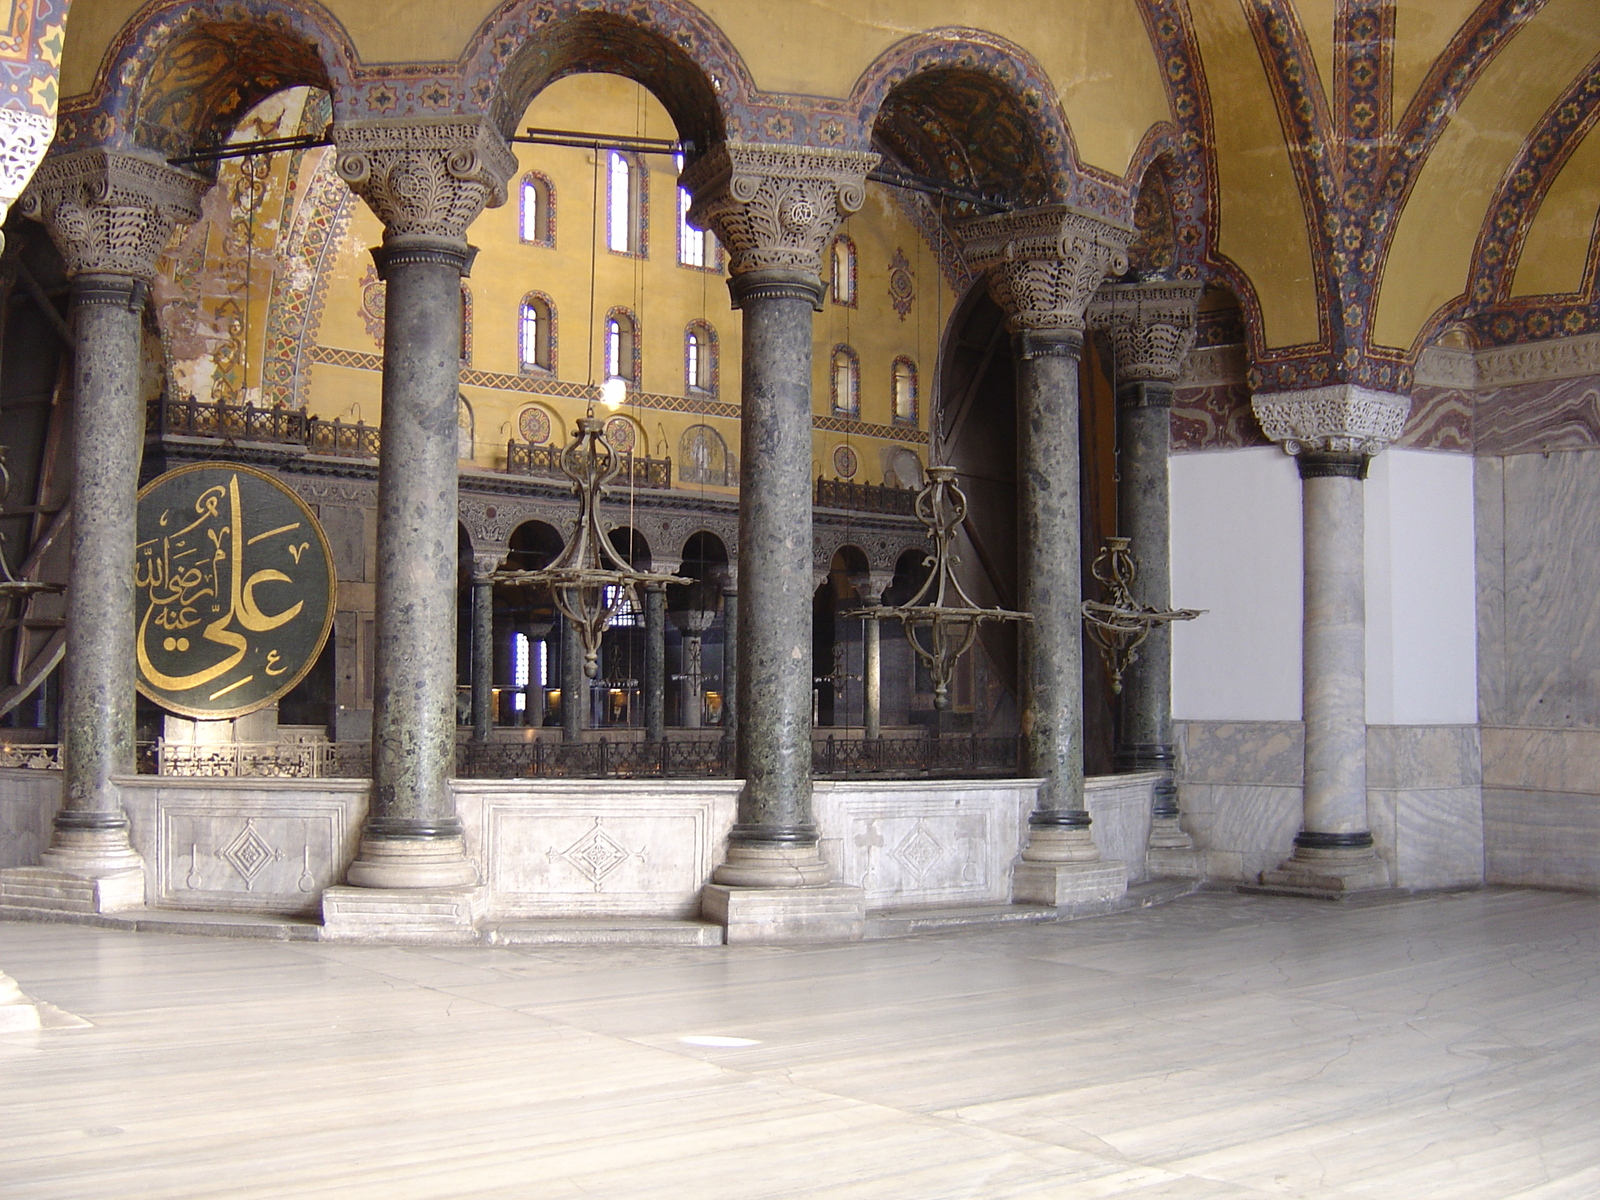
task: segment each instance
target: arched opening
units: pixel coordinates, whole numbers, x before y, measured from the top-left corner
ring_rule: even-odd
[[[562,685],[559,646],[559,618],[548,588],[525,584],[496,584],[494,588],[495,694],[495,724],[535,728],[559,723],[559,703]],[[529,571],[545,568],[562,551],[562,535],[548,523],[531,520],[518,526],[511,534],[504,563],[506,570]]]
[[[730,557],[721,538],[708,531],[698,531],[685,541],[677,574],[693,582],[668,586],[665,604],[669,621],[666,647],[667,677],[666,724],[686,730],[722,726],[728,717],[725,706],[725,649],[735,632],[727,627],[721,592]]]

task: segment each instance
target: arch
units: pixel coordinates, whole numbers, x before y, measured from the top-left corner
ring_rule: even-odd
[[[1129,266],[1128,277],[1137,280],[1171,279],[1175,276],[1179,263],[1179,239],[1174,208],[1169,156],[1162,155],[1149,164],[1140,177],[1134,200],[1133,222],[1136,232],[1128,250]]]
[[[607,200],[606,207],[607,247],[610,252],[643,258],[648,257],[648,195],[649,173],[640,158],[634,154],[612,149],[607,152]]]
[[[829,297],[832,303],[839,306],[856,307],[858,295],[858,257],[855,244],[847,234],[840,232],[833,241],[829,256]]]
[[[630,0],[523,0],[501,6],[474,34],[463,60],[464,93],[486,107],[503,136],[512,136],[529,102],[548,84],[568,75],[586,72],[612,73],[634,80],[659,99],[675,123],[680,139],[691,144],[690,160],[730,134],[730,114],[748,104],[755,91],[748,69],[720,29],[696,7],[681,0],[659,0],[646,6]]]
[[[719,349],[716,331],[709,322],[699,319],[689,321],[685,331],[684,357],[686,394],[717,395],[719,388]]]
[[[341,23],[317,0],[196,0],[183,6],[148,7],[142,18],[129,24],[107,50],[90,93],[62,107],[57,146],[62,152],[93,144],[125,149],[137,145],[172,157],[221,145],[243,115],[268,95],[291,86],[313,86],[340,96],[350,92],[358,57]],[[208,175],[215,167],[199,167]]]
[[[564,546],[564,541],[558,530],[547,522],[535,519],[523,522],[512,531],[508,541],[506,560],[511,569],[522,570],[538,570],[544,568],[559,555]]]
[[[863,129],[871,129],[873,145],[913,172],[967,190],[1026,205],[1063,200],[1121,220],[1127,216],[1128,188],[1120,181],[1082,166],[1054,88],[1044,70],[1024,48],[986,31],[954,26],[932,29],[906,38],[886,49],[859,77],[847,102]]]
[[[717,430],[705,424],[695,424],[685,429],[679,441],[678,476],[680,483],[729,487],[738,486],[738,467],[736,458],[729,450],[725,440]]]
[[[518,328],[519,370],[524,374],[538,373],[554,375],[557,371],[557,311],[551,296],[539,291],[530,291],[524,297],[519,307]]]
[[[918,374],[915,362],[902,354],[894,359],[891,369],[891,401],[893,421],[898,424],[916,425],[919,418]]]
[[[471,404],[465,396],[458,394],[458,458],[462,460],[472,460],[475,456],[476,441],[475,432],[475,415]]]
[[[683,544],[677,573],[683,576],[696,579],[708,579],[715,576],[718,568],[725,568],[731,559],[723,539],[711,531],[699,530],[690,535]]]
[[[556,243],[556,190],[550,177],[541,171],[529,170],[523,174],[518,186],[519,218],[518,226],[520,242],[526,244],[554,249]]]

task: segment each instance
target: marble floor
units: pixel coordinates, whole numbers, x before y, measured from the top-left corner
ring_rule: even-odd
[[[62,1010],[43,1031],[0,1036],[0,1197],[383,1198],[861,1198],[1154,1197],[1593,1198],[1600,1184],[1600,899],[1570,894],[1496,890],[1337,904],[1204,892],[1159,908],[1081,922],[814,948],[396,948],[232,940],[0,922],[0,964],[30,996]]]

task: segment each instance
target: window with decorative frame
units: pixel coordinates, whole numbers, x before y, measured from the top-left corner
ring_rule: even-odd
[[[636,316],[625,308],[614,308],[608,312],[604,326],[604,373],[606,379],[619,378],[632,387],[639,386],[641,373],[639,326]]]
[[[855,351],[847,345],[839,344],[834,347],[831,363],[831,383],[832,411],[834,415],[855,418],[859,418],[859,360]]]
[[[895,423],[916,425],[918,418],[918,382],[916,365],[909,357],[899,356],[894,360],[891,379],[892,410]]]
[[[842,306],[855,307],[857,303],[857,254],[853,240],[844,234],[839,234],[832,244],[830,255],[830,296],[833,303]]]
[[[473,310],[472,293],[464,280],[460,289],[460,361],[462,365],[470,365],[472,360]]]
[[[519,233],[522,243],[553,248],[555,244],[555,193],[552,181],[541,172],[529,171],[523,177],[519,186],[520,210]]]
[[[637,156],[612,149],[607,158],[607,246],[612,252],[643,257],[647,256],[647,175],[641,160]]]
[[[722,254],[720,245],[712,231],[696,229],[689,221],[689,211],[692,201],[690,193],[681,186],[676,189],[678,206],[677,223],[678,265],[720,273],[722,267]],[[681,174],[684,164],[684,155],[678,154],[675,161]]]
[[[686,330],[684,343],[686,392],[714,396],[718,390],[718,341],[714,328],[707,322],[698,320],[690,322]]]
[[[520,307],[518,328],[519,366],[522,373],[556,373],[556,309],[550,297],[541,292],[530,292],[523,300]]]

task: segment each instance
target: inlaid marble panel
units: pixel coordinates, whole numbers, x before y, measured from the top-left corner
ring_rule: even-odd
[[[1150,877],[1145,860],[1150,833],[1154,784],[1160,776],[1156,773],[1143,772],[1124,775],[1092,777],[1086,781],[1085,801],[1092,820],[1091,833],[1103,859],[1124,862],[1130,883],[1144,882]]]
[[[1475,452],[1492,456],[1600,447],[1600,378],[1590,376],[1512,385],[1479,393],[1474,420]]]
[[[490,916],[547,918],[616,915],[691,917],[699,912],[700,890],[723,857],[740,784],[736,781],[507,781],[456,781],[455,790],[468,848],[490,890]]]
[[[1473,449],[1474,395],[1459,388],[1417,385],[1412,391],[1412,405],[1402,434],[1395,442],[1396,447],[1460,451],[1470,453]]]
[[[1484,787],[1590,795],[1600,806],[1600,730],[1517,728],[1485,726],[1482,730]]]
[[[37,865],[39,853],[48,846],[53,815],[60,806],[61,777],[59,772],[14,768],[0,770],[0,869]]]
[[[1388,789],[1470,787],[1482,783],[1482,768],[1479,729],[1476,725],[1369,725],[1367,735],[1367,780],[1369,788]]]
[[[1203,852],[1206,878],[1228,881],[1251,880],[1282,862],[1292,850],[1292,842],[1301,825],[1302,804],[1300,787],[1180,783],[1181,824]]]
[[[1302,778],[1304,751],[1303,726],[1298,722],[1241,721],[1237,722],[1203,721],[1180,721],[1173,723],[1180,780],[1190,783],[1232,783],[1299,787]]]
[[[1483,792],[1478,786],[1409,789],[1368,789],[1368,814],[1377,850],[1390,865],[1393,886],[1418,889],[1475,886],[1485,882]]]
[[[1506,721],[1509,682],[1506,653],[1504,459],[1479,456],[1474,464],[1477,631],[1477,659],[1480,720],[1486,724]]]
[[[1591,794],[1485,787],[1483,793],[1486,852],[1486,878],[1489,883],[1600,890],[1600,797]]]
[[[363,780],[184,780],[154,777],[123,782],[119,789],[129,820],[132,845],[145,859],[149,904],[163,908],[314,916],[320,912],[320,892],[340,881],[356,850],[369,784]]]

